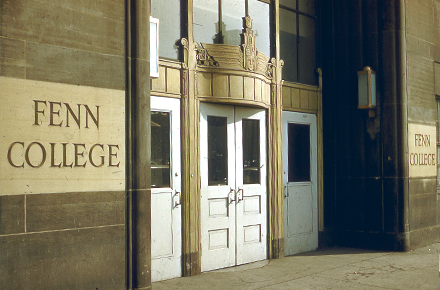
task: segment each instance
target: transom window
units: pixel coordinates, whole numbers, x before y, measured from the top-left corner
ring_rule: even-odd
[[[270,57],[270,27],[269,23],[270,9],[268,1],[252,0],[193,0],[193,28],[194,40],[200,43],[209,43],[220,44],[241,45],[241,34],[243,31],[243,18],[248,15],[254,20],[252,28],[256,37],[256,45],[257,49]]]
[[[316,29],[317,21],[315,0],[280,0],[280,57],[284,60],[283,73],[283,79],[287,81],[303,83],[313,85],[317,85],[317,79],[316,70],[317,66],[316,55]]]
[[[270,25],[274,22],[274,1],[266,0],[193,0],[193,29],[194,40],[201,43],[237,45],[242,44],[243,18],[248,15],[253,19],[252,29],[256,38],[255,42],[257,50],[268,56],[273,56],[275,52],[271,52],[271,39],[274,35]],[[280,38],[280,57],[284,60],[283,77],[285,81],[314,85],[318,83],[316,70],[318,66],[317,59],[317,52],[318,0],[279,0]],[[152,16],[159,19],[159,56],[162,58],[179,60],[179,53],[180,39],[188,34],[186,22],[188,18],[186,12],[186,1],[174,0],[151,0],[151,10]]]

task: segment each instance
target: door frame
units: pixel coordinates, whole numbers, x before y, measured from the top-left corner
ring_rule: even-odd
[[[150,105],[151,111],[166,112],[170,113],[170,188],[151,188],[152,199],[151,204],[152,209],[151,212],[152,236],[155,219],[153,215],[154,208],[153,198],[155,195],[166,194],[170,194],[169,198],[171,210],[172,226],[171,225],[173,247],[172,251],[173,255],[167,255],[155,258],[153,258],[153,253],[151,253],[151,270],[153,282],[182,276],[182,237],[181,180],[181,150],[180,99],[163,97],[151,96]],[[154,267],[160,267],[166,270],[157,271]],[[153,244],[154,240],[151,236],[152,250],[153,251]]]
[[[201,103],[200,110],[200,148],[201,190],[201,239],[202,243],[201,262],[201,270],[206,271],[243,264],[266,259],[268,255],[268,223],[267,218],[268,212],[267,155],[267,110],[250,108],[234,105],[228,105]],[[208,148],[204,141],[208,141],[207,132],[207,122],[211,110],[213,115],[227,118],[228,182],[228,186],[208,186]],[[249,184],[243,184],[242,141],[242,130],[241,126],[243,119],[250,119],[259,120],[260,142],[259,147],[260,181],[259,185]],[[220,224],[231,224],[228,229],[234,229],[228,232],[228,248],[224,247],[218,250],[209,250],[209,256],[203,253],[208,251],[209,237],[210,221],[216,222],[221,229]],[[208,209],[211,210],[208,198],[221,200],[228,199],[228,217],[209,218]],[[252,232],[256,238],[259,234],[259,241],[254,240],[245,242],[246,232],[249,236]],[[255,199],[259,201],[257,213],[251,210],[252,204]],[[238,240],[243,236],[243,241]],[[241,176],[242,181],[237,180]],[[216,260],[212,266],[212,260]]]
[[[318,139],[318,119],[316,114],[304,113],[287,111],[283,111],[283,120],[282,124],[283,140],[283,178],[284,212],[283,216],[284,226],[284,237],[285,255],[290,255],[315,249],[318,247],[319,217],[318,207],[319,193],[319,184],[318,175],[319,169],[318,150],[319,146]],[[286,211],[287,202],[286,202],[289,197],[293,198],[293,195],[289,194],[288,169],[288,149],[287,132],[289,123],[310,125],[310,182],[295,182],[297,187],[298,186],[304,187],[310,184],[312,193],[312,221],[313,235],[309,235],[309,239],[306,238],[307,234],[299,234],[290,236],[288,231],[287,220],[288,211]],[[294,240],[296,235],[298,241],[298,245],[296,249],[289,248],[289,238]],[[307,245],[303,245],[303,240],[310,243]]]

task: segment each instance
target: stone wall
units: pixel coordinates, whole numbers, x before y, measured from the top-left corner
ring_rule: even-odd
[[[440,84],[435,81],[438,77],[435,69],[440,61],[440,1],[436,0],[419,1],[415,0],[405,1],[406,41],[407,87],[408,109],[408,125],[417,124],[422,125],[428,128],[435,128],[437,116],[436,91],[440,88]],[[411,248],[416,248],[440,241],[439,213],[440,215],[438,196],[436,188],[436,172],[415,178],[410,170],[409,183],[409,223]],[[431,142],[435,144],[435,138]]]
[[[2,126],[0,142],[2,148],[0,166],[2,172],[15,175],[21,181],[14,183],[3,173],[0,177],[0,266],[0,289],[124,289],[126,268],[125,186],[124,151],[118,151],[116,159],[122,162],[114,171],[120,180],[104,188],[93,186],[101,182],[100,171],[109,169],[109,164],[100,165],[100,155],[93,156],[96,167],[86,159],[91,156],[89,142],[104,145],[107,139],[118,138],[125,146],[125,2],[116,0],[82,1],[13,0],[0,2],[0,98],[3,104],[11,104],[16,92],[19,103],[4,109],[10,113],[1,115],[3,124],[18,124],[21,116],[38,115],[38,123],[25,121],[19,129],[12,131]],[[11,160],[20,166],[26,142],[37,142],[43,145],[47,151],[44,164],[38,166],[44,159],[41,152],[32,152],[38,145],[33,146],[22,160],[24,166],[13,167],[7,158],[7,151],[10,146],[10,136],[16,136],[18,142],[11,151]],[[96,106],[100,106],[100,118],[99,129],[85,128],[87,111],[80,111],[85,103],[94,108],[96,117]],[[110,103],[119,104],[121,111],[111,118],[118,128],[117,132],[104,133],[102,128],[109,124],[104,119]],[[5,86],[12,79],[20,79],[20,90],[6,94]],[[61,143],[78,143],[75,149],[66,149],[69,160],[63,159]],[[65,103],[71,104],[73,114],[61,109]],[[64,113],[71,117],[71,126],[67,128]],[[36,109],[34,100],[39,96],[37,100],[46,102]],[[98,146],[102,153],[109,154],[109,149]],[[58,151],[50,151],[50,143],[54,143]],[[26,165],[27,158],[35,167]],[[29,139],[32,134],[36,136],[34,140]],[[73,117],[79,118],[75,124]],[[75,97],[75,92],[82,95]]]

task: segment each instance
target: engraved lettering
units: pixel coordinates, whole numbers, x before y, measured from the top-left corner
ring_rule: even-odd
[[[72,110],[69,104],[68,103],[64,103],[66,107],[67,110],[66,115],[66,127],[70,127],[69,124],[69,112],[77,124],[78,126],[79,129],[80,127],[80,106],[82,105],[78,104],[77,103],[78,109],[78,113],[76,116],[75,114]]]
[[[84,105],[84,106],[86,109],[86,124],[85,128],[89,128],[88,125],[88,118],[89,114],[90,116],[94,122],[97,128],[99,129],[99,106],[96,106],[97,110],[96,117],[95,117],[89,108],[88,105]]]
[[[56,143],[50,143],[51,147],[51,167],[56,167],[60,168],[61,167],[61,163],[60,163],[56,165],[55,162],[55,147]]]
[[[61,127],[63,121],[57,124],[54,124],[54,115],[56,115],[60,116],[60,113],[61,103],[59,102],[50,102],[49,100],[50,108],[50,121],[49,126],[59,126]],[[60,109],[59,107],[58,111],[54,111],[54,105],[56,105],[60,106]]]
[[[429,147],[430,145],[430,135],[416,134],[415,135],[415,139],[414,137],[415,142],[415,146],[420,146]]]
[[[30,167],[37,168],[41,167],[45,162],[46,158],[46,151],[44,147],[41,143],[37,142],[31,142],[26,149],[25,154],[25,158],[26,162]],[[32,146],[36,144],[41,148],[42,153],[42,157],[41,162],[37,165],[32,164],[30,161],[29,156],[29,152]]]
[[[24,150],[24,142],[13,142],[10,146],[8,150],[7,158],[9,163],[11,164],[11,166],[18,168],[24,168],[24,162],[20,165],[15,165],[12,160],[12,150],[15,145],[18,144],[22,145],[22,146]]]
[[[34,117],[34,125],[40,125],[39,123],[39,119],[38,114],[43,114],[44,116],[44,109],[40,111],[38,108],[38,103],[44,103],[42,104],[46,105],[46,101],[37,100],[33,100],[34,102],[34,112],[35,110]]]
[[[113,164],[112,160],[112,156],[113,157],[117,158],[117,153],[113,153],[112,148],[115,147],[118,149],[119,149],[119,146],[117,145],[108,145],[109,149],[109,165],[107,166],[112,167],[119,167],[120,162],[116,163],[118,164]]]
[[[67,144],[69,143],[62,143],[63,147],[63,167],[68,167],[72,168],[73,164],[73,162],[69,165],[67,165]]]
[[[87,162],[87,161],[80,165],[78,161],[79,157],[78,159],[79,156],[84,157],[84,151],[80,152],[78,152],[78,148],[81,147],[83,147],[85,150],[85,144],[79,144],[73,143],[75,149],[74,152],[75,150],[74,156],[75,154],[75,167],[85,167]]]
[[[99,147],[103,150],[104,150],[104,146],[101,144],[94,144],[91,148],[89,154],[89,160],[92,165],[92,166],[96,167],[100,167],[104,165],[105,156],[103,155],[98,156],[101,158],[101,163],[98,165],[95,164],[93,160],[93,149],[94,151],[95,147]]]

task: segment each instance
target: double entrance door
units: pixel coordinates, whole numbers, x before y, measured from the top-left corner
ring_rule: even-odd
[[[202,240],[201,267],[202,271],[207,271],[262,260],[267,257],[266,244],[266,198],[266,129],[265,110],[230,106],[201,103],[200,134],[201,204],[201,236]]]
[[[315,250],[318,246],[318,216],[317,173],[317,134],[316,115],[291,112],[283,112],[283,172],[284,194],[284,241],[285,255],[292,255],[297,253]]]

